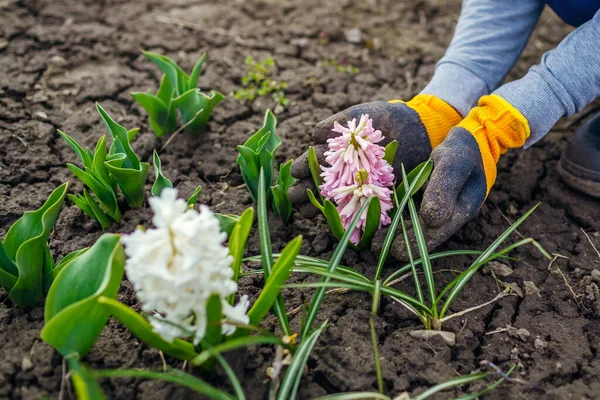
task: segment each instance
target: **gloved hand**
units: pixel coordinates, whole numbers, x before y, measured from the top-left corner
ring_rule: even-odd
[[[496,165],[500,156],[510,148],[522,147],[530,133],[528,122],[518,110],[498,95],[493,94],[481,98],[477,107],[473,108],[465,119],[450,131],[446,138],[432,153],[434,168],[428,185],[425,190],[420,211],[420,217],[429,251],[445,241],[467,222],[473,218],[482,205],[495,181],[497,172]],[[402,261],[407,261],[406,248],[402,235],[398,235],[392,244],[391,253],[394,257]]]
[[[327,139],[334,137],[339,134],[332,132],[333,125],[336,121],[343,125],[354,118],[358,120],[362,114],[368,114],[373,120],[373,126],[381,131],[386,138],[381,144],[385,146],[394,139],[399,143],[393,165],[396,176],[401,178],[400,165],[404,163],[405,168],[409,171],[430,157],[431,150],[441,143],[446,136],[449,130],[461,120],[460,114],[448,104],[434,96],[421,94],[406,103],[399,100],[393,100],[389,102],[379,101],[356,105],[336,114],[317,124],[312,133],[312,137],[315,144],[314,148],[320,164],[325,165],[324,154],[327,149]],[[309,188],[315,190],[308,164],[308,154],[305,153],[294,161],[292,168],[292,175],[299,180],[289,190],[289,197],[293,204],[300,205],[309,200],[306,193]]]

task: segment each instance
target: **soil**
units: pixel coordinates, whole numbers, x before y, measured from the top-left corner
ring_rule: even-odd
[[[239,87],[246,55],[259,59],[272,55],[279,66],[273,78],[287,82],[290,106],[278,115],[278,132],[284,143],[278,154],[279,162],[299,156],[310,143],[311,125],[344,108],[362,102],[395,98],[410,99],[425,85],[449,41],[460,10],[459,0],[346,0],[289,2],[276,0],[183,1],[2,0],[0,10],[0,238],[25,210],[38,208],[56,186],[70,180],[72,194],[83,189],[64,165],[75,157],[57,132],[59,128],[89,147],[105,132],[93,105],[96,100],[123,126],[142,128],[133,146],[144,160],[164,142],[151,133],[145,113],[131,100],[130,91],[155,91],[159,71],[140,54],[142,48],[168,54],[188,71],[203,51],[209,51],[200,86],[229,94]],[[394,396],[406,391],[414,395],[435,384],[477,370],[485,359],[506,370],[516,362],[517,376],[531,384],[505,383],[487,399],[600,399],[600,297],[591,271],[600,268],[600,257],[590,243],[600,249],[600,202],[569,190],[557,177],[556,164],[569,136],[600,104],[596,102],[574,118],[562,120],[545,139],[526,151],[512,151],[501,159],[497,183],[478,217],[453,236],[441,249],[482,249],[491,243],[513,220],[537,203],[542,204],[518,231],[539,241],[549,252],[562,255],[551,265],[530,245],[513,251],[514,260],[505,261],[514,271],[507,277],[496,277],[524,291],[524,297],[511,296],[448,323],[446,328],[457,333],[457,344],[452,349],[440,340],[420,341],[408,335],[420,325],[401,306],[385,299],[376,320],[386,393]],[[198,137],[182,133],[162,154],[164,171],[185,198],[199,183],[203,186],[200,200],[220,213],[239,213],[252,204],[235,163],[236,147],[261,125],[263,110],[274,105],[269,97],[244,105],[229,96],[215,111],[207,129]],[[376,383],[368,324],[370,296],[358,293],[327,295],[319,318],[331,320],[310,358],[298,398],[309,399],[330,393],[375,389]],[[64,369],[61,357],[38,338],[43,324],[43,306],[28,312],[13,305],[0,288],[0,398],[21,399],[58,398]],[[159,353],[147,347],[112,319],[85,360],[92,368],[163,368]],[[295,211],[290,226],[271,215],[272,248],[279,251],[294,235],[304,234],[303,254],[326,258],[336,246],[322,217],[314,218]],[[103,231],[70,202],[66,202],[50,241],[55,258],[92,244]],[[253,347],[227,356],[250,399],[265,399],[268,383],[266,372],[275,355],[270,347]],[[196,394],[169,383],[131,379],[109,379],[101,381],[108,398],[134,399],[198,398]],[[509,79],[516,79],[571,30],[547,10]],[[451,309],[456,312],[489,300],[503,287],[491,274],[478,273]],[[369,252],[348,252],[343,262],[372,277],[376,258]],[[109,231],[131,232],[137,224],[150,225],[149,209],[125,211],[123,222]],[[460,257],[435,264],[439,282],[449,281],[471,258]],[[243,277],[240,290],[254,299],[262,285],[262,277]],[[300,306],[310,290],[285,290],[287,310]],[[355,76],[322,65],[331,58],[361,68]],[[124,280],[118,299],[132,306],[139,306],[131,285]],[[223,372],[193,372],[228,390]],[[344,31],[360,28],[361,43],[348,43]],[[249,241],[248,254],[259,254],[256,234]],[[529,335],[510,335],[507,326],[527,330]],[[458,389],[437,396],[442,399],[463,393]],[[263,327],[275,330],[276,320],[270,317]],[[171,367],[182,368],[180,361],[166,358]],[[293,327],[298,330],[300,315],[291,318]],[[294,283],[308,278],[293,275]],[[385,274],[395,270],[392,262]]]

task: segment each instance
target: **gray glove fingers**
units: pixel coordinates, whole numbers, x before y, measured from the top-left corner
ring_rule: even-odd
[[[308,202],[307,190],[310,189],[314,192],[316,197],[315,185],[311,177],[307,178],[304,178],[298,181],[292,186],[288,189],[288,196],[290,200],[294,205],[298,206]]]
[[[473,169],[473,164],[450,153],[449,155],[447,150],[443,157],[436,157],[434,153],[434,168],[429,182],[424,192],[423,199],[421,204],[420,215],[425,223],[430,227],[439,227],[445,224],[451,217],[455,210],[457,201],[467,182]]]
[[[311,176],[309,167],[308,158],[308,152],[306,152],[294,160],[291,170],[291,173],[295,178],[300,179],[306,178]],[[324,144],[316,144],[314,148],[317,159],[320,165],[325,165],[326,163],[324,154],[327,150],[328,146]]]

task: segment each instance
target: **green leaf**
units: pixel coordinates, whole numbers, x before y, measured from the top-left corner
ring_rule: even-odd
[[[266,187],[271,186],[273,174],[274,164],[273,160],[276,151],[282,142],[276,132],[276,127],[277,121],[273,113],[269,110],[267,110],[264,117],[263,126],[246,141],[243,146],[237,146],[239,154],[236,160],[239,166],[244,180],[254,201],[257,201],[258,193],[259,168],[263,168]]]
[[[294,160],[289,160],[288,162],[280,165],[278,180],[276,185],[271,187],[271,189],[273,196],[273,209],[276,215],[281,216],[285,222],[288,222],[292,212],[292,204],[288,196],[289,187],[297,180],[291,175],[291,168]]]
[[[325,321],[322,325],[304,339],[302,341],[294,355],[291,363],[282,379],[277,399],[280,400],[284,400],[295,399],[302,375],[309,356],[320,335],[327,325],[328,321]]]
[[[67,164],[67,166],[75,176],[85,184],[95,195],[99,201],[102,207],[116,222],[120,222],[121,216],[117,201],[116,195],[112,188],[98,179],[90,173],[84,171],[72,164]]]
[[[370,202],[365,202],[361,207],[355,216],[340,240],[338,245],[331,258],[327,267],[327,271],[331,273],[335,272],[348,245],[351,234],[357,225],[360,217],[367,207]],[[323,287],[318,289],[313,296],[307,316],[302,331],[302,337],[303,339],[309,334],[317,315],[325,295],[325,288]],[[324,278],[321,283],[328,283],[331,278]]]
[[[70,253],[63,257],[59,263],[55,267],[49,271],[43,276],[43,280],[44,292],[47,293],[50,288],[52,283],[58,274],[66,265],[89,248],[82,248],[84,249],[77,250]]]
[[[265,316],[277,298],[280,294],[281,288],[288,279],[293,267],[296,256],[298,255],[302,245],[302,237],[300,234],[286,246],[277,260],[274,265],[270,275],[264,287],[259,296],[248,313],[251,325],[258,325]]]
[[[128,139],[130,143],[134,141],[137,137],[140,131],[140,128],[133,128],[127,131],[128,135]]]
[[[73,139],[68,135],[60,130],[58,130],[59,135],[65,139],[65,140],[70,146],[82,162],[84,166],[90,168],[92,164],[92,155],[91,150],[87,148],[85,149],[80,145]]]
[[[437,293],[433,271],[429,257],[429,253],[424,235],[414,201],[410,195],[408,198],[408,204],[410,216],[417,245],[422,261],[422,267],[430,298],[431,304],[432,316],[433,320],[438,318],[437,298]],[[410,184],[403,165],[402,166],[402,174],[404,186],[410,188]],[[411,245],[410,242],[406,242],[407,249]]]
[[[167,372],[155,372],[146,370],[124,369],[119,369],[115,370],[105,370],[95,371],[94,375],[101,378],[115,378],[119,377],[132,378],[141,378],[146,379],[161,380],[177,384],[188,388],[196,392],[204,395],[213,400],[236,400],[232,396],[214,387],[200,379],[184,372],[174,369]]]
[[[107,158],[106,147],[106,136],[103,135],[98,141],[95,149],[91,168],[86,168],[86,172],[94,176],[95,179],[102,183],[104,187],[111,188],[114,192],[116,189],[116,183],[109,173],[104,164]],[[125,160],[124,156],[119,157],[114,157],[114,162],[118,162],[122,165]]]
[[[129,140],[129,133],[125,128],[114,121],[100,105],[99,103],[96,103],[97,110],[100,114],[111,137],[116,145],[117,151],[126,155],[126,160],[123,165],[124,168],[131,168],[135,170],[141,170],[140,161],[138,157],[131,147]]]
[[[116,179],[127,201],[131,208],[139,208],[144,204],[145,198],[144,186],[149,172],[149,164],[144,162],[139,163],[139,169],[117,167],[110,162],[112,161],[107,161],[105,164],[110,172]]]
[[[152,62],[159,67],[166,76],[171,86],[174,90],[175,95],[178,96],[182,93],[187,90],[187,82],[189,78],[181,68],[172,60],[168,57],[157,53],[146,51],[141,52]]]
[[[109,314],[104,308],[98,306],[97,301],[99,297],[104,296],[111,298],[116,297],[124,271],[125,256],[117,234],[105,234],[87,251],[66,264],[59,273],[50,288],[45,305],[45,325],[41,333],[42,340],[54,347],[63,357],[76,352],[82,358],[94,344],[108,320]]]
[[[230,255],[234,258],[231,267],[233,270],[233,275],[232,279],[236,282],[238,281],[241,270],[242,261],[248,238],[254,219],[254,211],[252,207],[245,210],[235,224],[229,236],[229,241],[228,246]],[[229,303],[233,305],[235,297],[235,293],[229,297]]]
[[[93,214],[93,218],[97,220],[100,224],[103,230],[109,226],[111,222],[108,216],[102,211],[100,207],[87,191],[85,188],[83,191],[83,196],[88,206],[91,210]]]
[[[389,164],[392,165],[393,162],[395,157],[398,145],[398,141],[394,140],[388,144],[385,148],[384,160]]]
[[[8,293],[9,298],[17,305],[27,308],[33,308],[38,305],[44,295],[42,274],[44,270],[45,253],[48,239],[56,221],[68,189],[69,184],[65,183],[54,190],[46,201],[38,210],[28,211],[11,226],[2,242],[2,248],[0,260],[0,269],[16,278],[13,285],[3,287]],[[14,281],[3,273],[2,284],[9,284]],[[7,259],[12,261],[7,263]]]
[[[205,362],[219,354],[257,344],[272,344],[288,348],[292,347],[284,342],[281,338],[271,334],[258,335],[234,338],[215,346],[209,348],[201,352],[192,362],[193,365],[198,366],[204,364]]]
[[[420,190],[421,187],[425,184],[431,173],[433,169],[433,165],[430,159],[420,164],[408,174],[407,179],[409,183],[409,187],[412,187],[411,195],[413,195]],[[400,182],[400,183],[396,189],[396,196],[400,199],[404,199],[406,192],[404,182]],[[415,182],[414,186],[411,184]]]
[[[220,295],[214,294],[209,297],[206,305],[207,313],[207,321],[206,331],[204,339],[210,346],[214,346],[218,345],[221,341],[221,329],[221,321],[223,318],[221,302]]]
[[[261,258],[264,271],[265,284],[267,284],[273,268],[272,245],[268,225],[266,202],[265,181],[263,168],[261,168],[259,176],[257,214],[258,212],[258,224]],[[282,330],[284,334],[289,336],[291,332],[282,296],[277,294],[273,308],[274,312],[278,319]]]
[[[191,196],[189,197],[187,201],[188,207],[192,207],[197,203],[202,187],[200,184],[195,190]]]
[[[235,225],[240,218],[239,216],[234,215],[230,214],[226,214],[214,213],[214,214],[220,222],[220,227],[221,231],[227,233],[228,237],[230,236],[232,232]]]
[[[324,214],[327,220],[329,226],[332,232],[336,239],[341,240],[344,235],[345,231],[342,223],[341,218],[334,204],[328,199],[324,199],[324,204],[323,202],[324,210]]]
[[[308,150],[308,162],[311,175],[316,188],[318,193],[322,201],[323,199],[319,189],[323,182],[323,178],[321,176],[321,168],[315,153],[314,147],[310,146]]]
[[[104,400],[105,396],[101,388],[98,383],[94,374],[78,362],[75,356],[67,357],[66,359],[69,365],[71,380],[78,400]]]
[[[169,355],[183,360],[190,361],[196,357],[197,355],[192,344],[186,341],[177,338],[171,343],[166,341],[153,331],[151,324],[142,316],[127,306],[109,297],[101,296],[97,298],[97,307],[101,308],[107,315],[111,315],[127,328],[143,342]]]
[[[414,398],[414,400],[423,400],[428,398],[436,393],[447,389],[485,379],[488,375],[487,371],[482,373],[477,373],[464,376],[460,376],[456,378],[450,380],[434,386]]]
[[[460,292],[476,271],[483,265],[485,260],[492,255],[492,254],[500,244],[524,222],[539,205],[541,203],[538,203],[527,212],[500,235],[478,258],[473,262],[469,268],[459,275],[455,280],[457,282],[452,282],[448,285],[453,285],[452,289],[445,301],[440,315],[440,319],[445,315],[454,299]]]
[[[148,93],[138,92],[130,93],[134,99],[148,114],[151,128],[156,135],[156,136],[161,137],[176,130],[177,122],[175,108],[169,98],[169,103],[166,103],[158,97]],[[163,82],[167,82],[165,78]]]
[[[317,199],[316,199],[312,190],[308,189],[307,190],[307,194],[309,199],[312,204],[324,214],[325,212],[325,210],[322,204],[319,203]]]
[[[395,204],[396,210],[395,214],[393,214],[392,220],[382,246],[375,275],[375,280],[379,279],[389,252],[392,243],[396,236],[397,227],[402,217],[402,213],[406,204],[408,201],[408,196],[403,188],[400,192],[397,188],[394,193],[394,199],[402,198],[401,204]],[[410,179],[409,192],[412,193],[416,192],[415,188],[419,185],[422,180],[423,184],[427,179],[422,179],[423,175],[431,172],[431,168],[428,167],[431,163],[431,159],[417,166],[408,176],[409,181]]]
[[[381,217],[381,207],[379,199],[375,196],[373,196],[369,203],[364,231],[357,246],[360,249],[366,249],[370,247],[372,239],[376,233],[379,229]]]
[[[215,91],[211,91],[208,95],[203,93],[198,89],[190,89],[178,97],[173,99],[172,103],[181,113],[182,118],[186,126],[185,131],[192,133],[198,133],[207,123],[214,107],[220,103],[225,97],[219,92]]]
[[[194,66],[190,75],[189,80],[188,89],[193,89],[197,88],[198,84],[198,79],[200,75],[204,61],[206,57],[206,53],[203,53],[198,61]]]
[[[166,187],[172,188],[173,186],[172,182],[164,176],[162,172],[161,161],[158,154],[156,150],[154,150],[153,155],[153,161],[155,174],[156,178],[151,190],[152,195],[157,197],[161,195],[162,190]]]
[[[350,392],[346,393],[342,393],[324,396],[316,398],[315,400],[391,400],[388,396],[375,392]]]

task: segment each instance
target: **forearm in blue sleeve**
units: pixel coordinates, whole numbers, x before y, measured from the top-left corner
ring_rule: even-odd
[[[421,93],[434,95],[448,102],[465,117],[481,96],[488,94],[496,88],[513,66],[524,48],[538,20],[544,5],[542,0],[464,0],[461,12],[454,36],[445,55],[438,63],[433,78]]]
[[[528,121],[531,133],[524,147],[528,147],[543,137],[562,116],[568,116],[580,111],[588,104],[600,95],[600,10],[592,19],[578,28],[570,34],[554,49],[544,54],[540,64],[533,66],[522,79],[508,83],[500,87],[495,93],[502,97],[521,112]]]

